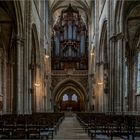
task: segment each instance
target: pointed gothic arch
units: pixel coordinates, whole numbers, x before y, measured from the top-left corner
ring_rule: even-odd
[[[98,110],[102,112],[104,112],[108,110],[108,92],[109,94],[108,85],[108,77],[109,71],[108,66],[109,62],[108,61],[109,57],[108,59],[109,54],[108,54],[107,37],[107,23],[106,19],[103,23],[100,37],[99,49],[98,56],[98,60],[99,62],[97,64],[97,69],[98,69],[96,82],[97,84],[96,101],[95,99],[96,104],[95,108],[97,109],[95,110]]]
[[[135,100],[138,97],[134,96],[136,95],[136,76],[137,70],[136,72],[137,62],[137,57],[138,55],[136,45],[138,41],[137,30],[138,32],[139,28],[136,24],[138,22],[136,21],[139,16],[138,15],[137,16],[138,12],[135,12],[137,7],[140,5],[140,2],[138,1],[133,2],[131,1],[118,1],[116,5],[115,16],[114,26],[116,35],[116,39],[118,38],[117,42],[120,39],[122,39],[122,44],[118,44],[120,45],[118,47],[122,46],[120,54],[122,55],[121,57],[123,61],[122,60],[123,65],[122,76],[121,76],[124,81],[122,80],[125,86],[122,86],[122,100],[121,102],[122,106],[125,104],[125,107],[122,107],[122,111],[123,110],[130,111],[137,109],[136,104],[137,104]],[[123,100],[124,98],[124,102]]]
[[[60,101],[62,97],[66,91],[71,90],[79,97],[80,107],[80,111],[82,110],[84,111],[87,105],[86,101],[87,99],[87,95],[86,91],[82,85],[78,82],[72,79],[68,79],[70,78],[66,79],[62,81],[57,84],[53,91],[53,100],[55,104],[59,104]]]
[[[23,45],[23,24],[21,7],[19,3],[19,1],[1,1],[0,4],[0,11],[1,25],[0,23],[1,33],[0,42],[3,53],[1,57],[3,65],[1,68],[2,68],[0,74],[2,74],[2,77],[0,78],[2,87],[1,89],[0,100],[1,107],[0,111],[1,111],[4,113],[8,112],[10,113],[14,113],[18,111],[18,101],[19,87],[14,86],[18,83],[21,87],[20,79],[24,78],[22,76],[22,74],[19,79],[19,73],[21,73],[21,71],[19,67],[19,61],[23,60],[22,59],[22,55],[17,54],[20,53],[21,53],[23,49],[22,47]],[[17,98],[13,98],[16,97],[17,95]],[[21,47],[20,49],[18,48]],[[22,87],[21,88],[23,91]]]
[[[31,79],[32,89],[31,102],[31,106],[32,112],[37,112],[40,104],[39,103],[41,96],[38,95],[40,95],[41,81],[41,76],[40,71],[41,67],[40,63],[41,65],[40,50],[39,45],[38,34],[37,29],[35,24],[32,24],[32,42],[31,57]]]

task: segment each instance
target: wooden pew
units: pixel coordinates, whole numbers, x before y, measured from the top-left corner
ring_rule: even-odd
[[[1,115],[0,120],[0,139],[39,139],[43,137],[46,137],[46,139],[49,139],[49,135],[51,135],[51,139],[53,139],[54,131],[56,134],[56,132],[64,117],[64,113],[36,113],[28,115],[23,115],[11,114]],[[45,130],[45,134],[44,132]]]
[[[78,119],[80,123],[83,128],[88,130],[88,133],[92,140],[97,135],[98,135],[102,134],[107,136],[112,140],[114,136],[122,137],[126,137],[128,140],[130,137],[131,136],[134,140],[136,136],[140,136],[140,117],[135,115],[129,115],[119,114],[121,115],[116,114],[112,114],[96,113],[77,113],[77,119]]]

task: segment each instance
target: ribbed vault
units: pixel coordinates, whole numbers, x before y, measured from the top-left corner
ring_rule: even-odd
[[[89,20],[90,14],[91,0],[51,0],[49,1],[51,12],[52,17],[51,15],[52,18],[53,16],[53,23],[55,23],[60,15],[60,14],[62,10],[67,8],[70,3],[72,7],[78,9],[82,18],[85,22],[86,23],[88,23],[88,18]]]

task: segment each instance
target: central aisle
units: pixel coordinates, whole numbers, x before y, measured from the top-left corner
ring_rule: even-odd
[[[54,136],[54,139],[57,140],[90,140],[90,139],[87,134],[87,133],[84,132],[84,131],[77,120],[76,117],[65,117],[65,118],[60,126],[59,130],[56,136]]]

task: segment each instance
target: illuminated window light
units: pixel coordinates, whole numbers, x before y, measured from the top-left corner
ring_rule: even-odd
[[[63,101],[68,101],[68,96],[69,95],[65,94],[63,96]]]

